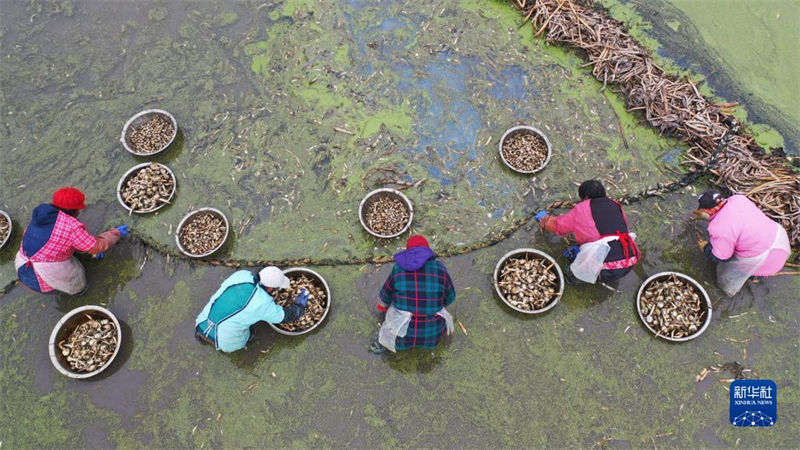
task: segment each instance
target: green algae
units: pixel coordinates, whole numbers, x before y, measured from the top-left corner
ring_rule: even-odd
[[[27,307],[33,296],[17,288],[10,296],[3,325],[22,346],[4,346],[0,390],[15,386],[14,404],[25,400],[28,410],[31,426],[2,430],[7,445],[26,442],[57,446],[80,445],[85,442],[75,431],[72,413],[77,404],[80,421],[108,429],[107,442],[126,448],[147,445],[264,447],[278,441],[287,446],[339,447],[564,445],[589,447],[608,437],[637,446],[684,447],[710,444],[707,434],[731,445],[782,447],[796,441],[797,433],[790,425],[798,416],[798,390],[793,382],[796,359],[790,337],[798,331],[790,318],[797,305],[778,300],[799,288],[796,280],[771,280],[770,295],[760,299],[748,293],[733,301],[724,299],[713,284],[713,274],[694,249],[692,227],[682,222],[696,197],[689,190],[658,201],[629,206],[627,212],[646,255],[639,269],[620,283],[621,294],[612,294],[600,287],[568,287],[559,305],[542,317],[525,317],[508,310],[495,296],[488,280],[498,258],[510,248],[531,245],[556,255],[564,244],[532,229],[522,230],[500,245],[446,261],[459,293],[451,311],[469,332],[465,336],[460,330],[434,351],[414,351],[382,357],[370,355],[365,346],[376,327],[374,296],[389,266],[318,267],[333,289],[333,309],[323,327],[306,337],[293,338],[277,335],[260,326],[247,350],[228,356],[192,340],[193,318],[229,270],[211,268],[198,271],[183,262],[166,263],[163,257],[151,254],[140,279],[122,281],[114,303],[130,327],[135,347],[119,372],[96,385],[123,384],[129,373],[147,373],[147,379],[132,395],[129,412],[110,411],[93,405],[91,399],[75,392],[76,382],[56,378],[51,391],[40,398],[32,384],[35,371],[52,371],[45,355],[34,355],[42,341],[20,331],[38,314]],[[632,305],[634,292],[647,273],[672,269],[682,270],[705,283],[715,304],[715,318],[706,333],[695,341],[676,345],[654,339],[639,322]],[[705,366],[736,360],[778,383],[781,398],[780,419],[770,434],[743,433],[727,424],[728,393],[721,373],[696,384],[694,378]],[[40,433],[50,424],[63,423],[62,432]],[[156,284],[147,281],[161,272],[169,275]],[[46,304],[50,321],[61,314]],[[671,246],[662,245],[668,235]]]
[[[256,10],[263,14],[281,13],[266,25],[249,20],[244,12],[199,8],[170,26],[178,29],[177,41],[163,28],[144,20],[116,37],[116,48],[97,46],[84,53],[65,52],[68,77],[50,77],[36,68],[53,64],[40,47],[34,55],[11,54],[14,64],[4,65],[2,73],[13,91],[17,79],[32,78],[34,86],[59,85],[75,94],[56,121],[54,98],[21,87],[32,101],[24,109],[15,96],[5,103],[9,114],[20,108],[44,124],[31,143],[23,137],[24,123],[11,113],[6,121],[20,145],[11,149],[19,169],[2,180],[10,186],[24,183],[23,175],[52,158],[51,152],[28,152],[30,146],[55,149],[63,145],[63,122],[76,124],[66,145],[88,150],[67,162],[67,179],[43,183],[13,199],[8,207],[16,214],[65,181],[82,187],[91,201],[113,198],[117,178],[136,161],[112,145],[126,117],[144,106],[165,108],[177,116],[184,139],[162,157],[178,175],[178,194],[172,204],[155,215],[128,218],[120,208],[110,208],[106,224],[127,221],[142,235],[171,247],[175,225],[189,208],[210,205],[228,212],[235,232],[230,257],[250,260],[313,257],[345,259],[373,254],[353,210],[367,190],[381,185],[373,170],[386,166],[385,154],[392,154],[391,164],[403,170],[397,181],[409,183],[426,179],[420,187],[408,191],[421,211],[413,231],[432,235],[442,228],[450,230],[443,245],[449,247],[483,238],[526,214],[531,206],[513,204],[529,187],[524,177],[510,177],[497,158],[496,142],[503,130],[520,119],[546,129],[558,153],[569,147],[579,156],[610,147],[607,166],[602,159],[584,165],[556,157],[539,177],[547,200],[560,198],[559,191],[571,185],[567,178],[588,178],[611,167],[635,174],[639,152],[644,151],[653,163],[649,176],[659,172],[654,154],[660,151],[657,136],[636,139],[630,159],[621,145],[616,116],[587,70],[576,68],[579,59],[556,47],[544,45],[524,29],[511,34],[497,31],[514,27],[518,18],[502,2],[490,2],[472,20],[475,25],[458,30],[459,40],[444,60],[436,50],[440,42],[453,42],[445,25],[457,11],[428,5],[417,13],[436,18],[411,41],[408,31],[417,22],[406,18],[385,45],[402,43],[399,50],[355,46],[338,24],[347,13],[353,16],[355,33],[372,43],[378,35],[373,28],[387,13],[373,6],[356,11],[334,3],[316,6],[312,23],[306,3]],[[458,109],[477,112],[463,130],[474,135],[470,140],[435,128],[447,126],[443,120],[428,131],[435,138],[423,153],[417,144],[422,127],[432,121],[427,108],[452,108],[462,102]],[[512,69],[531,74],[521,88],[537,93],[531,101],[516,101],[516,112],[490,93],[505,81],[495,79],[498,60],[512,62]],[[103,62],[96,74],[98,84],[90,89],[75,88],[73,79],[85,77],[80,60]],[[472,70],[463,99],[438,71]],[[430,88],[400,88],[408,75],[396,69],[404,64],[423,81],[433,79]],[[284,246],[298,227],[310,235],[300,246]],[[630,180],[629,189],[640,190],[653,180],[644,176]],[[372,72],[357,73],[352,64],[369,59],[373,65]],[[451,163],[453,152],[472,154],[465,165]],[[126,71],[124,80],[116,78],[117,68],[135,59],[138,63]],[[647,129],[622,118],[628,133]],[[483,229],[464,228],[463,223],[480,223]],[[177,71],[185,75],[179,81],[170,76]],[[502,188],[476,190],[478,184]],[[572,80],[560,79],[565,70]],[[672,176],[660,172],[664,182]],[[360,237],[358,246],[349,236]]]
[[[789,1],[758,2],[738,1],[728,2],[716,1],[699,3],[682,0],[669,0],[670,4],[681,10],[693,22],[701,37],[716,52],[727,68],[741,84],[795,122],[800,121],[800,112],[797,107],[800,102],[800,89],[797,85],[796,76],[800,71],[800,60],[787,56],[796,51],[796,44],[800,38],[800,13],[795,2]]]
[[[797,280],[772,280],[767,291],[728,302],[713,285],[712,270],[694,249],[693,229],[682,224],[696,197],[690,191],[626,208],[646,257],[614,294],[600,287],[567,288],[560,305],[541,317],[523,317],[508,310],[495,296],[488,280],[499,256],[514,247],[533,246],[558,256],[564,242],[527,227],[496,246],[446,260],[459,292],[452,311],[465,327],[437,349],[378,357],[367,354],[366,344],[376,328],[375,295],[389,266],[315,266],[333,288],[333,310],[321,328],[303,338],[280,337],[261,325],[247,350],[228,356],[192,340],[193,319],[230,270],[165,260],[161,254],[124,244],[100,262],[87,262],[92,289],[88,297],[51,301],[17,288],[4,297],[0,360],[0,441],[11,447],[72,447],[93,445],[87,429],[104,429],[109,446],[244,447],[441,447],[592,446],[609,437],[637,446],[693,447],[719,445],[704,439],[710,434],[732,445],[783,447],[797,442],[798,396],[796,377],[796,305],[788,300],[799,287]],[[475,152],[448,169],[435,150],[465,151],[443,140],[412,154],[419,124],[433,121],[416,110],[442,98],[450,111],[458,92],[440,80],[428,91],[401,95],[396,91],[403,77],[370,46],[367,55],[385,76],[350,73],[336,25],[348,13],[369,42],[381,33],[368,31],[385,16],[403,16],[393,4],[354,9],[328,3],[289,2],[276,6],[247,5],[236,10],[239,18],[213,38],[208,28],[220,11],[208,4],[190,4],[201,11],[164,29],[130,13],[138,22],[106,46],[49,49],[47,45],[9,50],[11,64],[1,65],[3,120],[11,136],[0,144],[17,168],[2,163],[2,187],[4,207],[25,223],[32,207],[63,182],[79,184],[89,193],[95,231],[124,220],[145,236],[171,248],[175,224],[190,207],[211,203],[229,213],[233,232],[231,258],[329,257],[346,258],[390,253],[402,244],[374,242],[361,229],[353,208],[374,182],[372,169],[387,165],[406,171],[410,181],[428,178],[419,188],[408,190],[419,216],[412,229],[429,235],[437,251],[475,242],[549,200],[574,198],[574,180],[611,173],[615,196],[673,177],[659,169],[662,154],[677,145],[638,123],[614,94],[605,95],[577,56],[532,38],[529,28],[516,29],[520,16],[506,2],[462,1],[470,15],[443,2],[402,7],[432,20],[405,57],[414,70],[436,75],[430,67],[472,71],[465,101],[481,107]],[[114,146],[122,123],[136,110],[157,104],[177,114],[185,139],[163,156],[179,176],[177,201],[156,215],[128,217],[113,200],[117,177],[138,161]],[[43,350],[48,329],[64,311],[79,304],[107,302],[130,327],[131,352],[109,378],[86,383],[62,379],[51,367]],[[719,313],[704,337],[676,346],[656,340],[639,324],[632,306],[635,289],[648,273],[670,269],[685,271],[708,285]],[[780,384],[780,420],[770,434],[744,433],[727,425],[727,392],[719,374],[698,385],[693,378],[704,366],[736,359]],[[535,181],[509,173],[497,160],[497,140],[504,129],[520,120],[544,129],[560,155]],[[499,100],[488,89],[525,76],[534,93],[523,100]],[[17,190],[37,167],[52,168],[55,154],[64,177],[38,180],[34,189]],[[109,407],[80,388],[121,389],[124,407]],[[428,171],[431,165],[454,173],[455,183],[446,185]],[[332,87],[304,99],[295,88],[315,85]],[[80,51],[81,59],[48,61],[57,52]],[[438,43],[451,42],[459,35],[458,43],[439,61]],[[38,90],[48,88],[69,92],[66,102]],[[519,65],[514,77],[496,79],[495,73]],[[57,33],[57,22],[43,22],[39,30]],[[324,108],[329,98],[341,99],[343,108]],[[128,382],[138,376],[144,381],[125,392]],[[446,26],[466,21],[457,35]],[[620,136],[618,120],[628,138],[629,151]],[[271,38],[274,29],[286,30],[281,40]],[[74,148],[67,159],[54,149]],[[3,49],[16,37],[4,33]],[[310,10],[320,25],[307,23]],[[86,14],[79,2],[75,15]]]
[[[696,3],[679,0],[667,0],[644,3],[604,0],[599,3],[616,19],[622,21],[636,39],[653,53],[656,61],[670,73],[680,76],[687,76],[697,81],[697,72],[702,71],[713,84],[703,83],[699,87],[702,93],[711,98],[727,97],[726,101],[736,101],[742,104],[734,110],[736,117],[747,122],[748,115],[754,116],[746,126],[760,145],[766,148],[789,146],[789,151],[796,151],[800,137],[796,123],[799,90],[793,79],[800,69],[795,58],[786,58],[797,39],[797,27],[785,26],[799,22],[796,9],[788,7],[790,2],[708,2]],[[661,54],[666,48],[667,56]]]

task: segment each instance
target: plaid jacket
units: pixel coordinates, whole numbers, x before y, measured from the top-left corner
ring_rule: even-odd
[[[85,226],[79,220],[45,203],[36,208],[31,224],[26,228],[20,248],[22,255],[34,262],[56,262],[65,261],[72,257],[75,251],[87,252],[96,244],[97,239],[85,230]],[[22,266],[18,271],[21,280],[31,288],[40,292],[48,292],[53,290],[30,266]],[[36,282],[32,279],[31,275],[35,275]]]
[[[380,301],[378,308],[385,311],[391,305],[400,310],[412,312],[413,314],[406,336],[397,338],[396,349],[401,350],[414,347],[433,348],[437,346],[446,329],[444,318],[434,315],[443,308],[453,303],[456,295],[454,286],[444,264],[435,259],[435,255],[431,252],[432,256],[418,270],[405,270],[400,263],[396,264],[381,290],[379,295]]]

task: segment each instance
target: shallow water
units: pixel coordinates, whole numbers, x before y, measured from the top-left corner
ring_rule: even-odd
[[[505,2],[2,3],[2,203],[20,230],[49,191],[65,183],[81,186],[90,197],[82,218],[91,231],[125,221],[163,251],[129,238],[99,261],[85,261],[91,289],[83,297],[37,296],[18,286],[0,298],[0,443],[10,447],[358,446],[358,447],[657,446],[788,446],[797,441],[798,283],[793,276],[747,287],[741,295],[726,300],[713,284],[713,268],[695,251],[694,225],[684,221],[703,185],[626,208],[646,257],[613,293],[602,287],[569,287],[558,305],[541,317],[522,316],[505,307],[492,290],[490,277],[497,261],[507,250],[532,246],[557,256],[566,244],[529,224],[497,245],[445,259],[459,291],[452,312],[469,334],[460,330],[438,349],[377,357],[366,352],[369,337],[377,329],[376,294],[391,265],[313,265],[313,259],[355,259],[392,253],[402,241],[374,242],[360,228],[354,211],[365,192],[381,184],[381,166],[409,183],[425,178],[423,185],[405,191],[416,204],[413,231],[428,235],[437,251],[464,249],[553,200],[574,197],[575,181],[598,175],[614,197],[678,176],[670,171],[683,147],[636,123],[613,94],[603,92],[576,56],[531,39],[528,28],[517,30],[519,15]],[[329,281],[334,299],[326,323],[308,337],[290,338],[259,325],[249,348],[229,356],[199,344],[192,337],[193,319],[230,270],[178,258],[170,231],[191,206],[215,206],[225,211],[236,235],[222,257],[245,260],[310,258],[312,266]],[[156,215],[129,217],[115,200],[116,180],[138,161],[116,144],[123,122],[141,108],[161,107],[175,113],[184,136],[160,158],[179,174],[175,203]],[[108,372],[92,381],[74,382],[51,368],[46,346],[51,328],[65,311],[85,304],[107,304],[123,323],[123,350]],[[678,345],[653,339],[639,321],[632,305],[638,285],[651,273],[679,269],[705,283],[715,307],[711,327],[698,340]],[[746,433],[727,424],[728,373],[693,380],[708,365],[737,361],[776,382],[781,392],[778,423],[769,433]],[[496,140],[518,120],[544,129],[556,152],[548,168],[532,181],[500,166]],[[0,253],[0,281],[12,280],[14,243]]]

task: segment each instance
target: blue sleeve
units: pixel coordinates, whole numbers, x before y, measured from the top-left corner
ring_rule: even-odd
[[[265,290],[261,289],[259,293],[260,304],[258,314],[260,320],[272,323],[279,323],[283,321],[285,316],[284,308],[277,304],[274,300]]]

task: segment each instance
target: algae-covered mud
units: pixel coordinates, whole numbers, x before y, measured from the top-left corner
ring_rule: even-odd
[[[603,93],[577,57],[532,39],[528,30],[517,30],[518,16],[502,2],[421,2],[413,7],[397,2],[296,2],[280,3],[78,3],[68,8],[42,2],[4,4],[3,43],[6,64],[2,64],[4,153],[14,164],[4,166],[3,201],[19,220],[27,221],[31,208],[61,184],[74,184],[86,190],[90,201],[114,201],[117,182],[127,169],[142,161],[124,151],[118,139],[124,121],[141,109],[159,107],[176,115],[181,132],[175,145],[156,158],[172,167],[178,177],[178,194],[158,215],[129,217],[122,207],[110,209],[107,224],[128,221],[140,235],[174,248],[174,226],[191,207],[213,206],[227,213],[235,235],[228,256],[240,259],[345,258],[392,252],[393,243],[375,243],[360,227],[356,213],[359,200],[373,187],[412,187],[405,190],[416,206],[412,231],[438,236],[443,247],[459,247],[502,229],[544,203],[574,194],[573,180],[597,176],[614,180],[627,177],[620,189],[633,191],[675,177],[661,168],[662,158],[677,146],[627,117],[619,99]],[[503,131],[519,122],[536,126],[549,136],[556,156],[534,182],[503,167],[496,148]],[[62,176],[45,176],[57,169]]]
[[[87,2],[0,2],[0,156],[0,207],[14,216],[14,239],[0,254],[0,288],[16,277],[10,265],[33,207],[62,185],[75,185],[87,192],[89,208],[80,216],[91,232],[128,222],[141,239],[127,238],[101,261],[85,259],[90,287],[84,296],[40,296],[18,286],[0,298],[0,447],[487,447],[700,446],[789,447],[800,440],[800,392],[797,387],[798,277],[779,277],[748,286],[735,299],[726,299],[713,283],[713,268],[695,248],[695,225],[685,221],[703,185],[632,205],[626,210],[645,257],[615,288],[569,286],[555,308],[535,318],[514,313],[494,293],[489,279],[498,259],[512,248],[535,247],[557,257],[567,244],[530,223],[492,247],[464,253],[552,200],[574,200],[577,182],[596,176],[616,198],[677,177],[682,146],[639,124],[614,93],[603,91],[577,56],[534,38],[513,6],[501,1],[371,2],[367,1]],[[194,340],[194,318],[231,269],[190,262],[175,251],[175,228],[186,211],[205,206],[220,208],[230,220],[230,238],[219,254],[224,260],[303,259],[331,285],[331,310],[320,327],[304,337],[281,336],[262,322],[247,349],[228,356]],[[376,294],[391,265],[314,265],[314,261],[356,260],[393,253],[403,241],[376,241],[359,226],[358,203],[367,192],[382,186],[402,189],[415,205],[411,232],[427,234],[435,250],[464,254],[445,259],[459,293],[451,312],[462,326],[438,349],[375,357],[366,349],[377,326]],[[180,130],[174,145],[154,159],[175,171],[178,191],[169,205],[155,213],[131,216],[116,200],[117,181],[131,167],[147,160],[127,153],[118,142],[123,124],[137,111],[161,107],[176,116]],[[109,307],[120,318],[124,344],[110,369],[91,381],[78,382],[58,375],[46,354],[50,330],[64,313],[86,303]],[[676,269],[698,279],[711,295],[714,313],[709,329],[695,341],[676,345],[654,338],[637,317],[634,301],[639,284],[651,274]],[[733,375],[724,371],[695,380],[709,366],[739,367],[776,382],[779,390],[778,422],[770,430],[740,430],[728,424],[728,386]],[[522,123],[543,130],[554,149],[549,165],[533,178],[513,173],[501,163],[497,145],[504,130]]]
[[[694,202],[691,190],[628,210],[646,257],[618,286],[620,294],[601,287],[568,287],[558,305],[543,316],[529,317],[513,312],[493,294],[490,275],[498,258],[513,248],[532,246],[557,256],[564,241],[542,234],[536,227],[524,228],[499,245],[445,260],[456,283],[458,297],[451,310],[463,327],[438,349],[378,357],[367,352],[369,337],[377,328],[375,294],[391,266],[314,267],[330,283],[334,307],[321,327],[306,337],[282,337],[261,323],[249,348],[228,356],[196,342],[191,334],[195,315],[230,269],[191,266],[133,244],[125,244],[106,255],[121,264],[90,263],[90,293],[78,298],[41,297],[19,288],[2,297],[0,348],[0,439],[5,447],[220,447],[510,447],[576,446],[693,447],[704,446],[789,447],[798,441],[797,338],[797,283],[786,277],[748,287],[734,300],[725,300],[713,283],[713,269],[694,248],[694,227],[682,220]],[[69,309],[96,302],[113,310],[123,326],[123,349],[107,373],[89,383],[66,379],[51,367],[46,348],[50,327]],[[655,339],[635,315],[634,293],[649,274],[675,269],[699,279],[712,298],[715,312],[710,327],[699,339],[679,345]],[[706,367],[735,362],[779,385],[778,421],[772,429],[734,429],[728,422],[728,386],[733,375],[725,371],[694,381]]]

